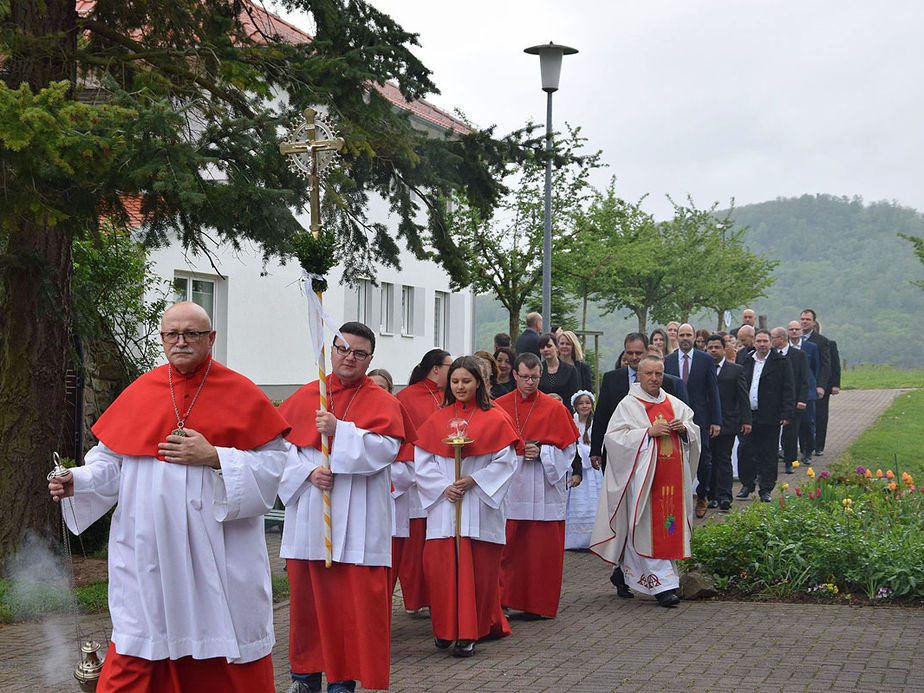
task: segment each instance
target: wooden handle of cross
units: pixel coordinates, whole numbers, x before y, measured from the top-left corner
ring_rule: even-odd
[[[325,567],[332,567],[332,537],[331,504],[330,491],[326,490],[322,491],[325,555]],[[325,350],[322,345],[320,357],[318,361],[319,371],[319,391],[320,399],[319,404],[322,411],[328,412],[327,383],[325,368]],[[330,448],[328,435],[322,433],[321,438],[322,466],[325,470],[330,470]],[[321,292],[316,292],[319,302],[322,297]]]

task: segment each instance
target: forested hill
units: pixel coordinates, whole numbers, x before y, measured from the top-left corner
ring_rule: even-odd
[[[900,232],[924,238],[924,216],[916,210],[885,202],[864,204],[862,200],[826,195],[804,195],[798,198],[782,199],[737,208],[733,214],[739,225],[748,226],[746,244],[752,251],[781,261],[774,274],[776,279],[764,298],[751,305],[760,314],[767,314],[771,327],[797,317],[804,306],[817,310],[823,333],[837,341],[842,356],[851,366],[861,362],[886,363],[919,367],[924,359],[921,318],[924,313],[924,291],[908,282],[924,277],[924,267],[913,253],[913,245],[896,235]]]

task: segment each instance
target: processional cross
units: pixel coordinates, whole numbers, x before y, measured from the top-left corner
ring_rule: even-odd
[[[335,136],[333,129],[310,107],[304,110],[304,121],[291,135],[291,139],[281,142],[279,146],[280,154],[287,156],[293,170],[308,176],[310,187],[310,228],[314,241],[318,242],[321,229],[320,212],[320,187],[323,173],[335,162],[335,153],[343,149],[345,143],[343,138]],[[322,308],[322,289],[314,289],[317,300],[317,324],[309,325],[320,347],[318,360],[320,407],[324,412],[328,412],[327,384],[323,339]],[[306,281],[307,288],[311,286],[311,275],[318,279],[321,287],[325,285],[323,275],[333,264],[333,258],[318,258],[317,248],[307,255],[313,256],[312,264],[320,262],[323,266],[306,266],[307,260],[300,258],[303,268],[309,277]],[[330,492],[325,490],[323,494],[325,565],[330,568],[332,561],[331,514]],[[322,467],[330,470],[329,439],[327,435],[321,435]]]

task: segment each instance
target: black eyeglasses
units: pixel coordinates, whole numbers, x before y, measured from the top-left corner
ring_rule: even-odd
[[[210,334],[211,330],[205,330],[203,331],[186,331],[182,332],[172,331],[159,333],[164,342],[170,344],[176,343],[181,337],[188,343],[197,343],[202,336],[205,335]]]
[[[341,356],[345,357],[351,354],[358,360],[363,361],[371,358],[373,354],[369,352],[351,349],[340,345],[334,344],[333,347]]]

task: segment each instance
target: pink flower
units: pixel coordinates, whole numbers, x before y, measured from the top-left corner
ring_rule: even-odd
[[[781,494],[779,497],[779,504],[781,508],[785,508],[785,503],[783,495]]]
[[[821,490],[820,488],[816,488],[816,498],[820,498],[820,494]]]
[[[867,470],[861,465],[856,467],[856,473],[861,476],[865,475],[865,474]]]
[[[824,470],[820,472],[819,477],[823,479],[830,478],[831,474],[828,470]]]
[[[801,497],[802,495],[802,490],[799,486],[795,489],[795,493],[797,497]]]

